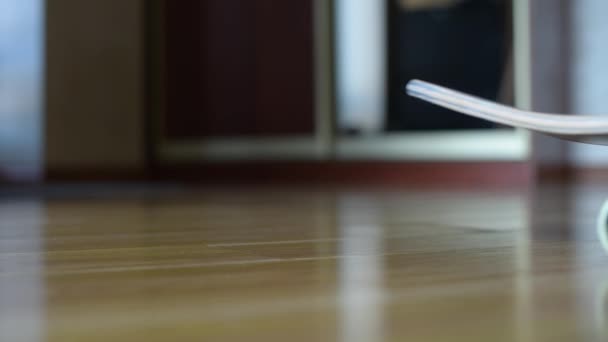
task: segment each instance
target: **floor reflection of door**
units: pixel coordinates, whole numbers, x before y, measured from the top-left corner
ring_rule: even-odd
[[[341,322],[340,332],[342,341],[365,342],[382,341],[384,329],[384,290],[383,286],[384,278],[384,258],[383,243],[385,238],[383,229],[381,225],[379,209],[376,203],[364,196],[344,196],[338,204],[338,223],[342,239],[340,243],[340,255],[346,256],[339,259],[339,286],[338,291]]]
[[[42,229],[42,224],[44,211],[41,204],[37,202],[24,201],[15,203],[0,203],[0,215],[3,220],[0,225],[0,341],[16,341],[41,342],[46,340],[46,323],[44,261],[44,233]]]

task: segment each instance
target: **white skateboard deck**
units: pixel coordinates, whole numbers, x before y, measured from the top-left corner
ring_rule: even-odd
[[[412,80],[406,86],[406,91],[409,95],[446,108],[475,117],[501,124],[536,131],[563,139],[591,144],[608,145],[608,117],[579,115],[565,115],[527,111],[500,104],[437,85],[419,80]]]

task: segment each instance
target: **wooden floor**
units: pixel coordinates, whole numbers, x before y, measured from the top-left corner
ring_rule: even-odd
[[[264,188],[188,189],[177,187],[104,186],[53,188],[25,194],[15,189],[0,192],[0,341],[497,341],[608,341],[608,255],[597,238],[596,223],[600,208],[608,195],[607,185],[554,185],[535,188],[487,189],[290,189]]]

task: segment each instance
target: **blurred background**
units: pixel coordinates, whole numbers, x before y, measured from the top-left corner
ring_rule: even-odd
[[[608,147],[569,143],[465,116],[407,97],[403,85],[415,77],[520,108],[546,112],[608,115],[607,0],[0,0],[0,341],[189,340],[230,341],[370,341],[393,340],[424,341],[555,341],[558,336],[581,336],[570,340],[608,340],[607,203]],[[597,176],[599,183],[568,182]],[[535,180],[567,180],[542,185]]]
[[[0,179],[10,182],[34,182],[60,180],[161,180],[165,179],[228,180],[300,180],[433,181],[437,179],[471,180],[478,174],[498,169],[492,181],[525,181],[544,171],[571,175],[584,170],[608,166],[607,149],[563,142],[460,115],[404,96],[402,88],[412,78],[423,79],[522,108],[544,111],[601,115],[608,112],[603,98],[608,86],[604,77],[608,52],[603,43],[608,32],[608,24],[602,17],[608,6],[603,1],[531,0],[255,0],[127,0],[0,0]]]

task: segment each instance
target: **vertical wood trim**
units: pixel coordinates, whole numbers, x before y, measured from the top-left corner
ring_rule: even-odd
[[[333,27],[334,23],[333,17],[334,0],[314,0],[313,6],[314,6],[313,18],[314,26],[314,49],[315,63],[314,68],[315,72],[314,76],[315,94],[314,102],[315,108],[315,135],[318,158],[323,159],[331,158],[335,150],[335,121],[334,80],[334,31]]]

